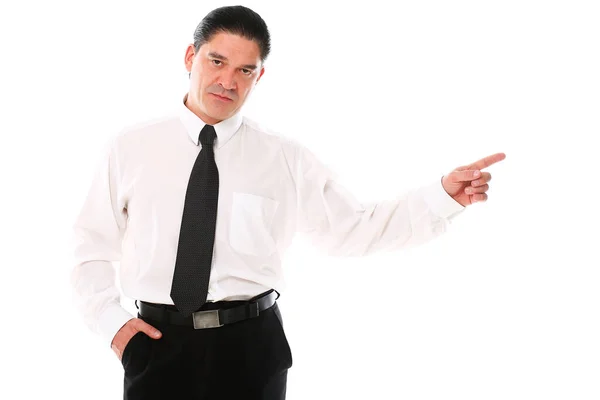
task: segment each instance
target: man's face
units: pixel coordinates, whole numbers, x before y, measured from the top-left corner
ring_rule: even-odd
[[[196,54],[193,45],[188,46],[185,58],[186,69],[191,73],[190,80],[190,88],[186,105],[207,123],[213,125],[234,115],[242,106],[265,70],[261,65],[259,45],[255,42],[234,34],[221,32],[214,35],[211,40],[200,47]]]

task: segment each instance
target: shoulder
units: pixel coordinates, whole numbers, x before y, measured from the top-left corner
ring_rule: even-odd
[[[287,152],[296,152],[302,146],[297,139],[284,132],[248,117],[244,116],[243,118],[244,134],[265,142],[265,144],[275,145],[280,147]]]
[[[179,122],[179,116],[170,114],[166,114],[161,116],[149,119],[148,119],[124,126],[119,133],[118,136],[125,137],[140,135],[144,135],[149,134],[153,132],[162,130],[169,125],[178,124]]]
[[[116,147],[120,147],[137,144],[141,140],[147,139],[148,135],[155,135],[175,128],[180,122],[178,116],[173,114],[165,114],[156,117],[143,120],[125,125],[111,136],[109,140],[111,146]]]

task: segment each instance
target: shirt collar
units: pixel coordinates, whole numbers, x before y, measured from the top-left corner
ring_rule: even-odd
[[[185,127],[190,138],[196,145],[200,145],[199,138],[199,134],[206,123],[203,121],[189,109],[185,105],[188,95],[186,94],[178,108],[179,110],[179,116],[181,121]],[[242,123],[242,116],[240,112],[236,112],[233,116],[214,125],[217,136],[215,143],[215,148],[221,148],[238,130]]]

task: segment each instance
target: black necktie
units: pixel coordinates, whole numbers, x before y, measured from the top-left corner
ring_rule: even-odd
[[[213,145],[216,135],[214,127],[206,124],[200,133],[200,140],[202,147],[193,167],[188,184],[185,200],[173,280],[170,295],[175,305],[183,316],[187,316],[196,311],[204,304],[206,300],[211,269],[217,211],[219,180],[218,170],[215,162]]]

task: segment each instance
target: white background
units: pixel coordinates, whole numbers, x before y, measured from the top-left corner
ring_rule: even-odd
[[[272,53],[264,76],[245,108],[246,114],[272,128],[299,139],[336,170],[348,188],[365,201],[390,198],[407,189],[431,182],[454,168],[496,152],[506,152],[507,158],[489,169],[493,176],[488,203],[470,206],[444,236],[417,249],[354,259],[323,258],[299,239],[285,258],[288,287],[280,303],[295,361],[288,382],[288,399],[578,399],[600,399],[599,242],[597,137],[600,132],[600,14],[594,1],[401,1],[373,0],[366,2],[245,2],[267,20],[272,36]],[[189,84],[182,59],[197,23],[214,7],[228,4],[210,1],[96,1],[6,2],[0,10],[1,63],[0,174],[1,230],[2,370],[1,399],[116,399],[122,397],[122,366],[107,345],[87,330],[72,307],[68,279],[72,266],[69,232],[88,186],[104,141],[123,126],[160,114],[182,98]],[[133,310],[133,300],[123,298],[123,305]]]

